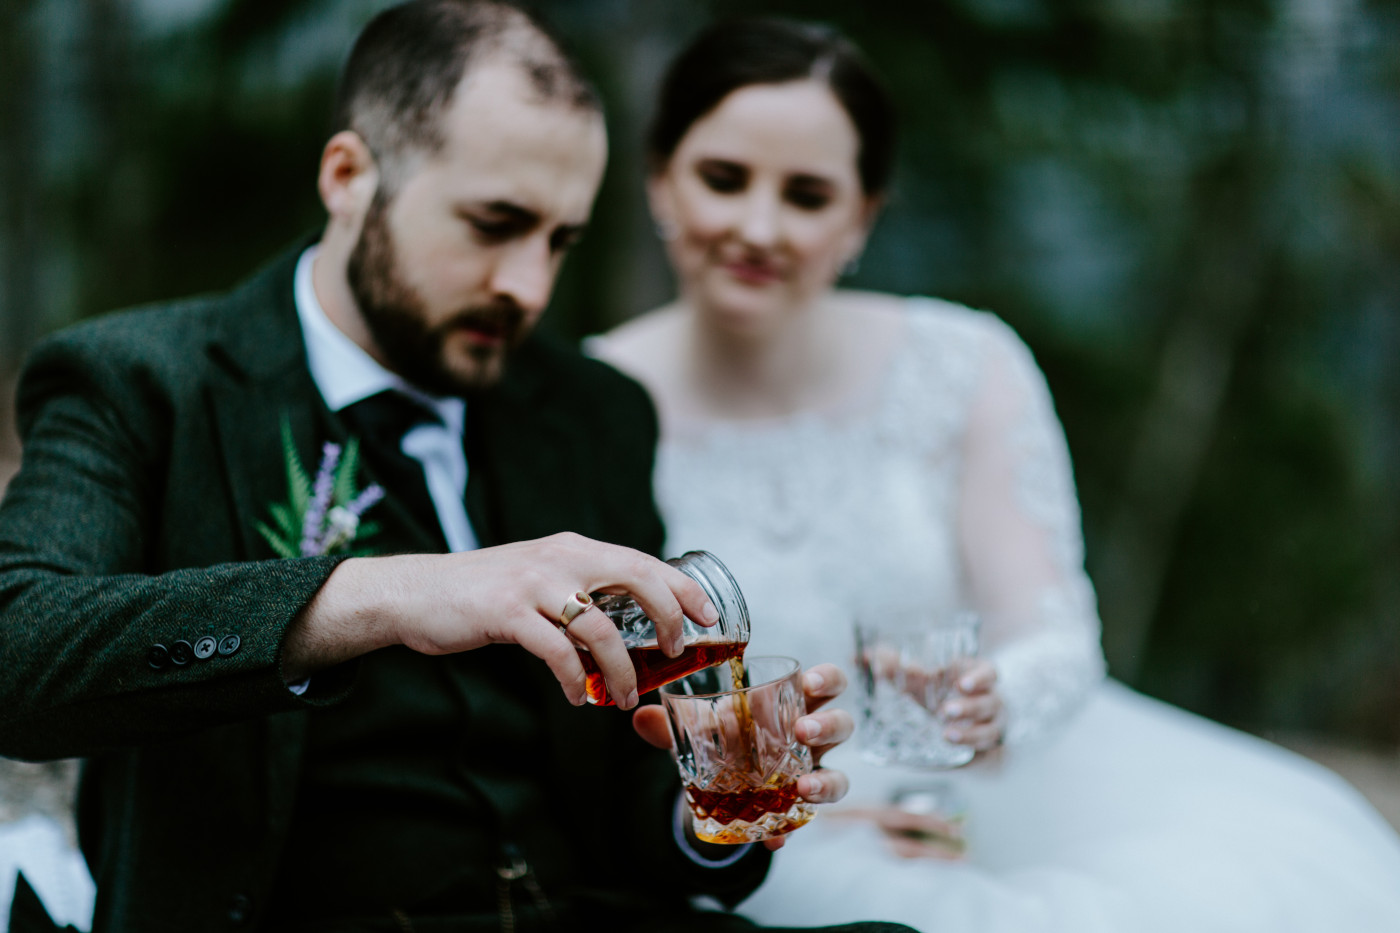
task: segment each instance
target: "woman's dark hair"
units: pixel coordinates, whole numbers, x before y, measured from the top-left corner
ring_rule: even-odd
[[[720,23],[704,31],[672,63],[664,79],[648,139],[647,152],[653,172],[662,170],[691,126],[721,103],[730,93],[751,85],[815,79],[826,83],[855,125],[860,144],[857,169],[865,194],[878,195],[886,189],[892,168],[895,132],[894,108],[885,89],[857,47],[832,27],[775,18],[747,18]]]

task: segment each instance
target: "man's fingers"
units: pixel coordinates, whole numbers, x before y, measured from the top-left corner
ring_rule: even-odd
[[[669,657],[676,657],[684,647],[683,623],[686,617],[701,625],[710,626],[719,620],[718,610],[713,606],[701,587],[692,578],[659,561],[654,569],[655,574],[629,587],[629,592],[655,626],[659,645]]]
[[[711,607],[703,591],[690,577],[662,561],[633,549],[597,541],[567,531],[532,543],[543,550],[540,561],[544,565],[572,569],[585,591],[625,592],[631,595],[657,627],[663,651],[673,647],[679,652],[680,628],[683,611],[694,613],[694,619],[704,625],[718,619],[718,612]]]
[[[807,671],[802,678],[808,714],[798,720],[795,726],[797,738],[812,749],[814,764],[819,764],[826,751],[847,740],[854,731],[854,720],[847,710],[821,709],[824,705],[843,692],[848,682],[843,672],[833,664],[819,664]]]
[[[845,689],[848,683],[845,674],[833,664],[825,663],[816,665],[803,674],[803,686],[808,714],[814,713],[832,699],[838,697]]]
[[[567,699],[574,705],[581,705],[586,702],[585,672],[574,644],[558,627],[534,615],[522,618],[508,629],[511,639],[522,648],[545,662],[561,685]]]
[[[797,784],[798,793],[804,800],[814,803],[833,803],[842,799],[848,791],[849,781],[844,772],[827,769],[818,769],[809,774],[799,777]]]
[[[602,674],[609,694],[615,703],[623,709],[632,709],[637,703],[637,681],[636,672],[619,633],[609,618],[597,609],[592,608],[576,617],[567,627],[567,637],[588,653],[590,659]]]
[[[667,717],[663,708],[657,705],[647,705],[639,708],[633,713],[632,721],[634,729],[640,737],[655,747],[670,750],[673,746],[673,740]]]
[[[794,726],[799,740],[815,749],[819,747],[825,749],[845,741],[854,733],[854,720],[849,711],[841,709],[831,709],[801,717]]]

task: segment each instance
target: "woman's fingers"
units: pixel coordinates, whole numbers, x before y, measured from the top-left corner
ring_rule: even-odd
[[[977,725],[991,722],[1001,711],[1001,700],[996,694],[988,693],[979,695],[955,697],[945,702],[940,711],[950,725],[954,724]]]
[[[906,858],[929,858],[937,860],[957,860],[966,852],[962,824],[935,813],[913,813],[897,807],[885,807],[876,811],[876,822],[889,840],[891,847],[897,855]]]
[[[965,846],[961,823],[937,814],[914,813],[892,806],[862,808],[846,808],[830,814],[829,818],[867,820],[876,824],[889,841],[892,849],[899,855],[906,858],[928,858],[940,860],[955,860],[963,857]]]
[[[949,742],[969,746],[979,751],[987,751],[996,747],[1001,743],[1002,731],[1001,723],[997,721],[989,724],[969,727],[950,726],[945,731],[945,737]]]
[[[981,658],[969,660],[957,679],[957,689],[965,694],[971,694],[984,693],[992,690],[995,685],[997,677],[995,667],[988,661]]]
[[[976,696],[966,696],[946,702],[942,710],[945,720],[944,736],[949,742],[971,746],[980,751],[986,751],[1001,745],[1004,728],[1003,704],[999,695],[994,692]]]
[[[943,861],[956,861],[964,858],[965,846],[961,844],[928,842],[901,837],[890,837],[890,846],[896,855],[908,859],[922,858]]]
[[[961,835],[961,828],[957,823],[935,813],[917,813],[893,806],[872,809],[872,818],[882,830],[888,833],[912,836],[951,837]]]

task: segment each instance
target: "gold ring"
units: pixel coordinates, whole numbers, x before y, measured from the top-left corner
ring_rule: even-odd
[[[591,596],[587,593],[580,591],[571,595],[564,605],[559,618],[559,625],[562,630],[567,630],[568,625],[578,616],[591,607],[593,603]]]

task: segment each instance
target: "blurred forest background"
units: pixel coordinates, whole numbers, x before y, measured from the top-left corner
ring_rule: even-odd
[[[945,297],[996,311],[1024,336],[1045,368],[1070,440],[1084,509],[1089,566],[1098,588],[1112,674],[1148,693],[1266,736],[1322,736],[1385,750],[1400,748],[1400,109],[1400,3],[1356,0],[805,0],[558,0],[537,4],[572,41],[604,93],[615,151],[590,235],[570,261],[546,325],[572,337],[603,329],[668,297],[670,284],[642,202],[640,143],[652,92],[668,55],[714,16],[765,11],[833,22],[857,39],[885,75],[903,115],[903,139],[894,195],[854,282],[860,286]],[[0,368],[9,471],[15,460],[8,389],[28,347],[49,330],[118,306],[227,287],[323,220],[313,185],[336,73],[353,37],[383,0],[4,0],[0,5]]]

